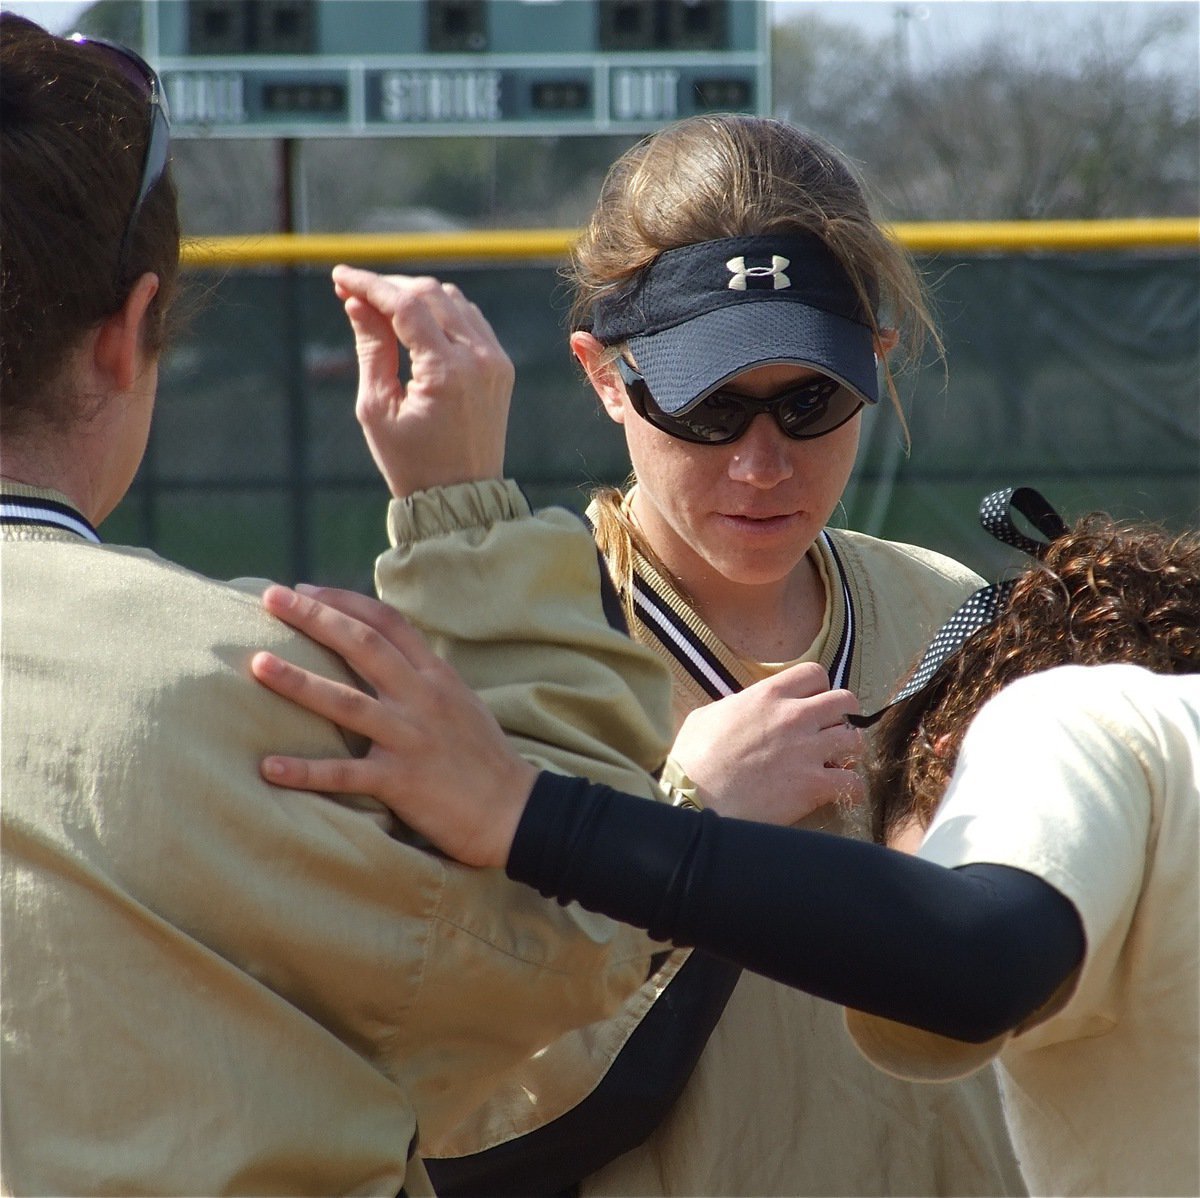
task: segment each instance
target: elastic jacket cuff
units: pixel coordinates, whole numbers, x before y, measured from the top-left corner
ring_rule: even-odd
[[[529,503],[514,481],[494,479],[452,485],[418,492],[406,498],[391,501],[388,511],[388,534],[392,546],[398,548],[425,539],[471,529],[486,529],[498,523],[524,518],[532,515]]]

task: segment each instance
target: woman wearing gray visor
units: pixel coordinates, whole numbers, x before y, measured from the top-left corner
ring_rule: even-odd
[[[687,120],[645,140],[613,164],[568,272],[575,298],[570,346],[608,416],[623,427],[633,470],[630,486],[596,493],[589,512],[635,637],[659,652],[671,669],[676,720],[804,659],[818,663],[868,711],[880,706],[933,632],[980,582],[974,572],[935,553],[829,527],[854,465],[864,407],[895,393],[888,357],[914,359],[924,333],[936,339],[912,262],[871,215],[862,187],[837,151],[783,121],[730,115]],[[921,1087],[873,1071],[845,1040],[838,1006],[684,949],[618,1018],[586,1038],[594,1089],[557,1127],[543,1128],[545,1172],[506,1175],[490,1168],[458,1174],[434,1160],[438,1183],[455,1193],[546,1192],[578,1181],[582,1195],[824,1194],[1010,1194],[1023,1192],[992,1077],[985,1074],[949,1087]],[[871,812],[833,805],[813,814],[804,825],[860,839],[867,834]],[[523,1077],[535,1100],[514,1092],[496,1099],[521,1123],[536,1127],[538,1086]],[[584,1037],[571,1036],[538,1059],[548,1075],[577,1059]]]
[[[664,129],[617,160],[571,261],[576,303],[570,344],[606,412],[624,431],[636,480],[627,490],[598,493],[589,512],[634,637],[662,656],[671,671],[676,721],[803,661],[820,665],[834,687],[852,690],[865,711],[880,707],[933,632],[981,580],[965,567],[931,552],[829,527],[854,463],[863,408],[894,392],[888,353],[914,349],[932,329],[912,262],[872,217],[859,184],[836,150],[782,122],[743,116],[705,116]],[[703,953],[680,950],[616,1018],[555,1042],[502,1083],[484,1109],[452,1130],[422,1127],[422,1149],[439,1193],[548,1194],[577,1186],[582,1194],[1010,1194],[1023,1192],[992,1077],[986,1074],[945,1087],[920,1087],[874,1071],[845,1040],[837,1005],[747,973]],[[834,803],[805,820],[805,826],[865,839],[874,813]],[[676,772],[667,778],[686,794],[689,780]],[[743,776],[753,778],[755,763],[738,761]]]

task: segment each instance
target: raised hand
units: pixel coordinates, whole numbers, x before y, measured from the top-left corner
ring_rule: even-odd
[[[399,499],[428,488],[501,477],[508,411],[515,369],[482,313],[457,287],[429,277],[385,276],[341,264],[333,269],[334,290],[343,303],[354,333],[360,372],[356,412],[371,452],[393,495]],[[400,379],[400,347],[408,351],[410,378]]]
[[[859,803],[866,794],[863,780],[853,767],[862,750],[862,734],[842,721],[845,714],[859,711],[858,700],[847,690],[830,690],[827,675],[816,663],[800,663],[740,692],[693,711],[682,724],[671,754],[697,786],[702,801],[722,814],[777,824],[793,824],[829,802]]]
[[[319,759],[273,756],[262,761],[262,774],[270,783],[302,790],[371,795],[385,804],[403,821],[460,861],[478,866],[503,866],[537,770],[512,751],[493,716],[450,666],[433,653],[418,634],[394,609],[358,593],[327,588],[305,588],[305,595],[276,585],[262,595],[266,610],[342,657],[379,697],[292,665],[267,651],[253,656],[251,672],[266,688],[373,742],[365,758]]]

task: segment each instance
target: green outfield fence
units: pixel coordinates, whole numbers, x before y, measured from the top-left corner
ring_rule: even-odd
[[[350,332],[328,280],[328,267],[339,260],[404,273],[432,273],[459,284],[490,320],[518,368],[506,464],[536,504],[562,503],[580,510],[589,484],[621,480],[626,470],[621,431],[599,413],[566,348],[566,296],[557,273],[575,230],[489,230],[450,234],[262,236],[197,240],[185,247],[186,329],[163,360],[156,420],[148,453],[130,494],[101,530],[106,539],[144,544],[205,573],[319,581],[370,590],[373,559],[385,545],[385,490],[366,451],[353,415],[356,369]],[[893,234],[914,252],[933,288],[947,359],[911,373],[901,387],[913,445],[906,455],[899,421],[884,403],[865,415],[860,459],[836,521],[871,533],[928,545],[992,574],[1013,558],[978,531],[974,511],[983,492],[1013,483],[1037,486],[1069,516],[1095,508],[1183,527],[1200,524],[1200,219],[896,225]]]

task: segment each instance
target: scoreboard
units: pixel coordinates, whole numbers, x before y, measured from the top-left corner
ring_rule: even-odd
[[[673,120],[709,111],[770,112],[769,48],[766,0],[153,0],[144,8],[146,54],[164,80],[175,137],[332,137],[548,135],[647,132]]]

